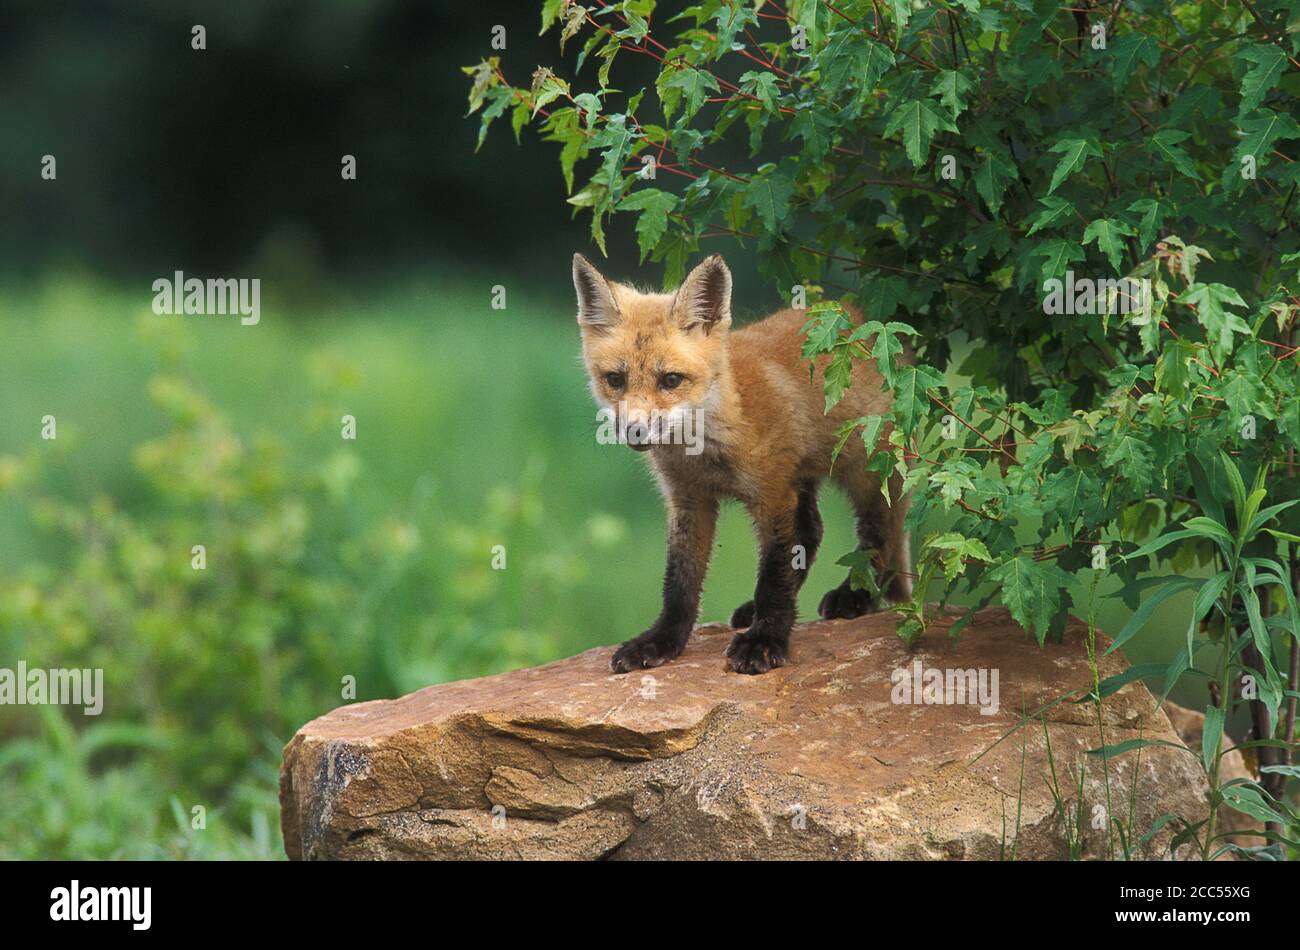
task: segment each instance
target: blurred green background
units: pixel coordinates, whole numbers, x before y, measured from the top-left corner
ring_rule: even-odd
[[[0,858],[281,857],[276,786],[280,749],[302,722],[351,700],[394,696],[428,684],[547,661],[636,634],[655,616],[663,562],[661,502],[640,457],[622,448],[595,444],[595,415],[578,357],[569,271],[573,250],[599,257],[570,211],[551,147],[494,134],[476,155],[477,121],[466,120],[462,67],[486,55],[492,25],[507,26],[503,67],[515,78],[556,57],[531,4],[454,5],[396,0],[202,4],[143,0],[108,4],[8,3],[0,47],[0,399],[0,667],[103,667],[107,697],[99,718],[65,707],[0,707]],[[245,328],[234,317],[153,315],[151,282],[179,270],[190,276],[261,278],[262,322]],[[752,535],[742,510],[726,508],[701,616],[721,620],[750,595],[755,570]],[[847,505],[825,493],[826,543],[800,601],[804,618],[843,572],[833,561],[853,546]],[[1182,634],[1186,604],[1173,602],[1127,652],[1134,663],[1168,659]],[[779,305],[740,249],[720,241],[736,274],[740,322]],[[631,225],[615,223],[608,272],[657,284],[658,269],[638,269]],[[1098,620],[1114,631],[1127,618],[1122,604],[1102,603]],[[341,180],[341,155],[357,156],[358,180]],[[207,50],[190,49],[194,23],[207,26]],[[57,157],[57,180],[40,179],[45,154]],[[356,441],[340,437],[343,415],[356,417]],[[207,569],[191,568],[191,548],[205,546]],[[57,439],[40,438],[44,416],[56,417]],[[492,570],[493,546],[505,546],[506,570]],[[506,309],[491,307],[493,287],[506,288]]]

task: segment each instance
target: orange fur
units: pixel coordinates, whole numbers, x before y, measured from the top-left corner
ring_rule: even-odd
[[[824,413],[822,375],[829,358],[820,358],[813,378],[801,353],[806,311],[782,310],[753,325],[734,331],[730,330],[730,273],[716,255],[697,266],[674,294],[650,293],[604,279],[586,259],[575,258],[575,285],[578,289],[584,358],[596,401],[627,418],[697,411],[703,423],[703,451],[690,455],[681,444],[652,444],[648,450],[649,461],[670,507],[670,525],[684,517],[697,523],[684,540],[701,580],[712,546],[712,522],[719,497],[739,498],[753,516],[760,543],[791,536],[801,485],[816,484],[829,475],[837,431],[846,420],[887,413],[890,400],[872,360],[855,361],[851,387],[829,414]],[[902,523],[907,508],[899,477],[891,478],[892,506],[884,501],[878,477],[865,471],[866,451],[860,439],[850,438],[839,455],[832,477],[849,495],[860,520],[878,535],[881,567],[896,573],[889,595],[894,601],[910,596],[908,546]],[[682,377],[674,388],[666,388],[666,373]]]

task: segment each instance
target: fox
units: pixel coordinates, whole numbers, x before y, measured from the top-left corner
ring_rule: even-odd
[[[867,452],[862,439],[849,438],[832,466],[838,431],[847,420],[888,414],[892,402],[873,360],[854,360],[850,385],[840,402],[826,413],[822,388],[802,355],[807,311],[787,308],[743,328],[731,330],[732,275],[721,255],[709,255],[689,272],[675,292],[651,292],[608,279],[580,252],[572,259],[583,360],[594,400],[631,449],[645,454],[667,508],[667,555],[660,614],[645,631],[621,644],[609,660],[612,674],[657,667],[681,655],[695,626],[721,501],[739,500],[753,521],[758,547],[758,573],[753,597],[735,609],[729,623],[737,631],[725,652],[729,668],[738,674],[759,675],[786,665],[796,613],[796,599],[822,541],[823,524],[818,505],[818,489],[829,477],[846,493],[854,511],[858,550],[873,552],[872,565],[883,599],[891,604],[911,599],[909,539],[905,529],[908,500],[900,473],[890,473],[885,497],[881,476],[866,470]],[[858,617],[884,606],[847,578],[821,598],[817,612],[823,620]],[[693,421],[700,436],[688,445],[680,433]],[[823,373],[829,356],[814,362]]]

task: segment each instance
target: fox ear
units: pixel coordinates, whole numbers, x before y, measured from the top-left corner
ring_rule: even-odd
[[[577,322],[584,328],[607,329],[619,319],[620,314],[609,283],[590,261],[580,254],[575,254],[573,260],[573,278],[578,304]]]
[[[672,311],[683,331],[702,326],[706,334],[716,329],[726,329],[732,320],[730,310],[732,281],[730,272],[721,256],[714,254],[705,259],[690,272],[676,292]]]

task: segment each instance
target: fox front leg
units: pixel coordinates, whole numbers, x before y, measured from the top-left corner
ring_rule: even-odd
[[[798,526],[798,498],[792,489],[788,494],[755,507],[752,512],[760,542],[759,571],[753,603],[753,619],[748,629],[734,637],[726,652],[731,670],[745,674],[760,674],[784,665],[788,656],[790,636],[796,614],[796,596],[803,576],[795,567],[795,548],[800,542]]]
[[[694,499],[687,501],[671,501],[669,507],[668,555],[663,590],[663,603],[660,615],[648,630],[621,645],[611,658],[610,667],[614,673],[625,673],[633,670],[656,667],[677,657],[684,648],[697,618],[701,590],[711,554],[718,512],[717,499]]]

